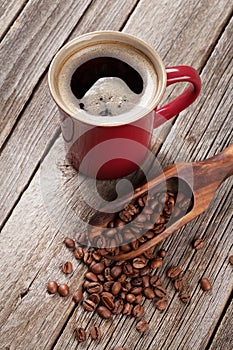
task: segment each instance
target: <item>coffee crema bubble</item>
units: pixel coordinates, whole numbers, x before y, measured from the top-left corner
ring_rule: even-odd
[[[119,43],[103,43],[87,46],[79,50],[70,56],[63,65],[58,77],[58,90],[64,104],[74,113],[85,113],[87,118],[92,116],[107,117],[112,117],[130,113],[136,113],[149,105],[153,99],[157,89],[157,82],[158,80],[155,68],[150,60],[140,51],[127,44]]]

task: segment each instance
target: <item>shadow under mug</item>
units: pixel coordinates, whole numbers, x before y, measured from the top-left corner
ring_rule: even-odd
[[[61,127],[66,149],[67,158],[74,168],[87,175],[99,179],[111,179],[123,177],[138,169],[149,153],[152,133],[155,128],[179,113],[190,105],[199,95],[201,87],[201,81],[198,72],[190,66],[174,66],[165,68],[161,58],[153,47],[137,37],[124,33],[112,31],[99,31],[86,34],[76,38],[65,45],[54,58],[50,66],[48,79],[50,91],[60,111]],[[117,45],[127,44],[143,54],[154,66],[157,77],[157,84],[152,101],[142,108],[139,113],[106,117],[90,116],[83,110],[72,111],[63,98],[58,83],[59,79],[70,80],[70,76],[64,73],[60,77],[63,68],[68,59],[81,52],[81,58],[83,48],[101,44],[113,43]],[[166,87],[177,82],[186,82],[190,83],[184,91],[172,101],[161,107],[157,107],[164,95]],[[66,88],[70,90],[70,82],[69,80]],[[81,64],[77,61],[77,67]]]

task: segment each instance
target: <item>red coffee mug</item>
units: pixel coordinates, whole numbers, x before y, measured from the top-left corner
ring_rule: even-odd
[[[148,155],[153,129],[157,127],[179,113],[191,104],[199,95],[201,87],[201,82],[198,72],[190,66],[175,66],[165,68],[163,63],[157,52],[145,42],[131,35],[119,32],[109,31],[102,31],[85,34],[71,41],[60,50],[52,61],[49,71],[49,85],[51,93],[60,111],[62,132],[69,162],[79,171],[89,176],[99,179],[111,179],[125,176],[138,169]],[[117,57],[119,48],[123,50],[127,63],[133,66],[138,55],[153,67],[155,79],[152,84],[149,77],[144,88],[153,91],[152,98],[145,104],[127,113],[114,116],[99,116],[91,115],[77,106],[70,87],[72,74],[74,73],[74,66],[78,66],[97,53],[104,52],[103,56]],[[161,107],[157,107],[164,94],[166,87],[177,82],[189,82],[190,84],[183,93],[169,103]],[[131,55],[134,49],[135,55]]]

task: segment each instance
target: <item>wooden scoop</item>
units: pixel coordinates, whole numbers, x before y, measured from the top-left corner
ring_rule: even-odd
[[[161,174],[151,181],[136,189],[132,198],[127,195],[121,198],[118,202],[120,206],[134,200],[138,197],[143,195],[168,180],[174,178],[182,179],[191,189],[193,196],[193,205],[191,210],[185,215],[174,222],[161,233],[141,245],[137,250],[133,250],[124,254],[120,254],[110,258],[114,260],[124,260],[131,259],[142,254],[147,250],[153,247],[168,237],[183,226],[197,217],[207,209],[215,193],[215,192],[224,180],[233,174],[233,144],[232,144],[219,154],[203,161],[187,163],[177,163],[165,169]],[[106,214],[114,208],[111,203],[100,211],[103,214],[97,213],[90,222],[92,224],[104,227],[113,218],[115,214]],[[116,203],[113,204],[116,208]]]

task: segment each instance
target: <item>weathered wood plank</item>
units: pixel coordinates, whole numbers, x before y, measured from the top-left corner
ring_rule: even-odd
[[[195,1],[189,1],[186,5],[181,1],[171,3],[165,1],[147,4],[145,0],[140,2],[136,10],[136,14],[127,26],[125,30],[141,37],[151,43],[160,53],[164,57],[167,64],[193,64],[193,56],[197,57],[194,67],[201,69],[204,59],[211,48],[229,15],[230,9],[229,1],[224,0],[215,2],[210,6],[210,2],[203,2],[197,6]],[[46,147],[58,124],[58,115],[48,92],[48,88],[46,84],[46,78],[44,78],[21,118],[2,153],[0,159],[9,177],[3,176],[0,180],[2,191],[0,201],[3,205],[0,221],[0,227],[6,219],[28,182]],[[96,1],[89,9],[86,15],[81,21],[74,32],[73,37],[88,31],[103,29],[110,29],[117,30],[123,24],[126,16],[137,2],[122,1],[120,7],[119,2],[111,1]],[[155,152],[160,146],[171,125],[168,123],[161,134],[161,128],[155,133],[153,151]],[[208,37],[208,42],[206,42],[206,31],[199,28],[207,27]],[[186,17],[190,17],[189,26],[183,21]],[[165,18],[166,25],[162,25],[162,18]],[[169,13],[174,13],[173,17],[168,19]],[[198,44],[193,42],[198,37]],[[95,17],[93,21],[93,13],[95,13]],[[152,22],[154,30],[151,30]],[[178,44],[173,43],[176,39]],[[32,119],[32,115],[37,117]]]
[[[30,179],[46,148],[51,139],[58,129],[59,121],[59,117],[54,103],[51,98],[47,84],[47,76],[42,79],[36,92],[15,129],[4,149],[0,155],[0,160],[4,167],[5,171],[9,175],[6,177],[3,172],[0,175],[0,184],[1,188],[8,188],[4,193],[0,201],[1,205],[0,222],[0,228],[7,217],[7,216]],[[71,39],[86,32],[97,30],[105,30],[109,29],[116,30],[120,29],[136,2],[135,0],[121,0],[122,7],[115,0],[107,1],[98,0],[93,3],[85,15],[78,24],[73,33]],[[114,16],[110,15],[114,12]],[[21,169],[20,173],[17,169]],[[93,13],[95,14],[94,20]]]
[[[232,338],[233,334],[232,334],[233,314],[233,300],[228,308],[226,313],[221,323],[209,348],[211,350],[220,350],[218,349],[231,350],[232,348]]]
[[[0,87],[1,103],[0,138],[0,147],[1,147],[12,129],[19,115],[32,92],[36,84],[44,72],[55,53],[64,42],[75,26],[89,4],[92,0],[76,1],[71,0],[65,1],[31,0],[20,15],[3,40],[0,47],[0,66],[5,68],[3,69]]]
[[[8,29],[11,24],[17,17],[25,5],[27,1],[28,0],[2,0],[0,4],[0,39],[1,39]]]
[[[225,303],[230,291],[232,280],[231,268],[228,264],[229,248],[232,244],[230,221],[232,200],[231,178],[219,189],[207,213],[168,240],[163,245],[170,249],[166,265],[177,264],[183,266],[189,276],[190,283],[193,288],[191,305],[186,307],[180,304],[177,297],[173,297],[171,284],[169,290],[171,299],[168,310],[163,314],[158,314],[151,303],[145,303],[147,319],[150,319],[151,330],[147,337],[139,337],[133,327],[134,321],[123,317],[115,319],[113,324],[102,321],[104,336],[99,344],[90,341],[78,347],[87,349],[110,349],[125,342],[127,349],[151,349],[162,346],[166,349],[171,348],[171,340],[173,348],[201,349],[207,344],[211,331]],[[59,267],[62,261],[71,257],[62,244],[63,235],[66,231],[59,232],[53,226],[61,222],[52,224],[43,206],[39,174],[37,174],[13,212],[2,232],[3,238],[0,247],[0,255],[3,262],[0,277],[3,286],[1,302],[3,325],[0,334],[3,344],[12,348],[34,348],[39,340],[41,348],[50,348],[60,331],[72,308],[69,300],[45,295],[46,281],[56,278],[61,282],[67,280],[61,273]],[[231,29],[229,25],[202,74],[204,88],[211,85],[212,89],[208,94],[213,93],[213,99],[219,86],[223,86],[221,103],[213,110],[211,98],[203,95],[198,115],[188,112],[190,125],[186,124],[181,134],[186,143],[200,140],[203,146],[196,155],[194,146],[187,158],[194,160],[218,151],[226,145],[232,136],[229,111],[230,87],[228,83],[231,67],[227,62],[229,55],[223,55],[228,49],[231,42],[228,38]],[[77,344],[74,338],[73,330],[76,323],[85,326],[92,321],[100,322],[96,315],[92,318],[79,307],[70,319],[55,347],[57,349],[77,349]],[[68,185],[75,173],[65,173],[62,178],[60,170],[56,173],[60,187],[60,192],[64,196],[59,198],[60,213],[63,213],[64,229],[75,214],[85,211],[79,197],[73,212],[69,212],[65,197],[71,189]],[[213,282],[213,291],[209,294],[203,294],[198,287],[198,280],[205,273]],[[54,165],[63,160],[61,140],[59,138],[49,154]],[[202,251],[194,252],[190,245],[193,238],[200,235],[206,238],[206,246]],[[72,292],[80,282],[84,270],[75,263],[77,274],[70,282]],[[180,143],[173,129],[169,137],[173,137],[172,150],[179,149]],[[202,123],[209,126],[210,142],[206,145],[204,141],[206,131]],[[189,128],[202,113],[202,122],[192,129]],[[31,286],[23,299],[17,298],[22,290]],[[89,182],[83,182],[83,192],[86,184],[86,192],[90,192]],[[225,71],[215,75],[223,64],[226,68]],[[174,127],[184,125],[180,117]],[[166,142],[160,153],[165,157]],[[62,202],[65,207],[67,211],[62,211]],[[163,275],[164,267],[159,272]],[[217,126],[221,124],[221,132]],[[106,187],[106,182],[101,185]]]

